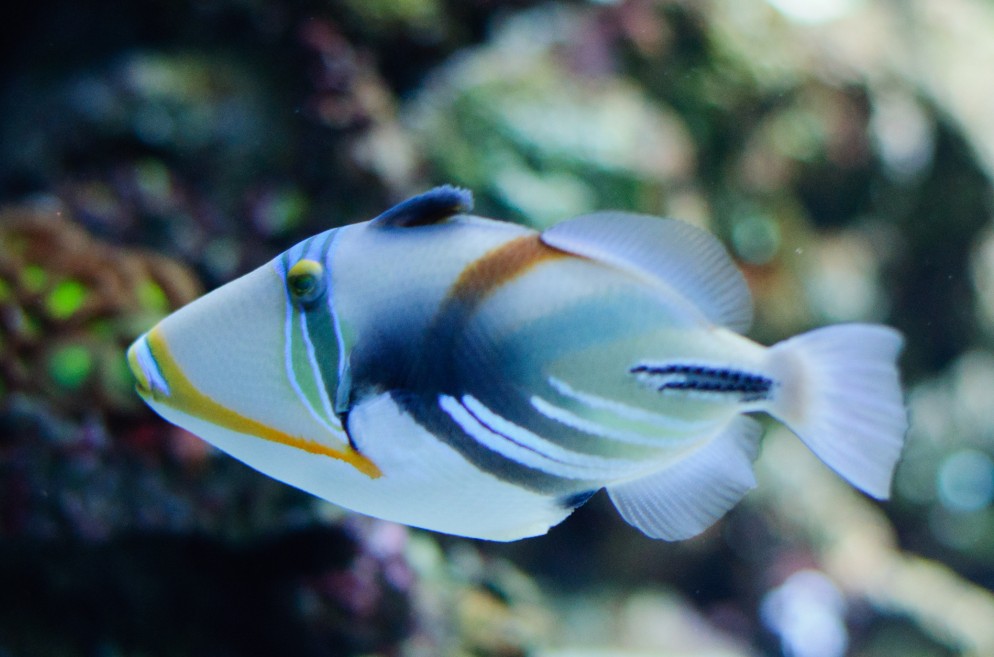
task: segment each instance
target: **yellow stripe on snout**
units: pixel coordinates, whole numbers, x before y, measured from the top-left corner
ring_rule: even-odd
[[[379,478],[382,473],[372,461],[351,448],[338,450],[311,439],[290,435],[247,417],[220,404],[196,388],[185,375],[171,354],[166,341],[157,328],[153,328],[146,336],[148,346],[169,389],[169,394],[165,395],[153,388],[142,392],[151,395],[155,401],[230,430],[296,448],[309,453],[327,456],[347,463],[371,478]]]

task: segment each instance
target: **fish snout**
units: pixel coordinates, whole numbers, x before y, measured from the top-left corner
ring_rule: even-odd
[[[136,340],[129,348],[127,352],[127,359],[129,367],[136,381],[136,390],[141,397],[146,400],[156,400],[169,397],[170,393],[170,388],[148,343],[148,332]]]

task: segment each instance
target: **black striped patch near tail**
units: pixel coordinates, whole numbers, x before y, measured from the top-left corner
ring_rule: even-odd
[[[723,396],[728,395],[735,395],[739,401],[746,402],[760,401],[769,398],[775,382],[767,377],[753,373],[734,369],[691,364],[670,363],[668,364],[640,364],[630,368],[630,372],[638,377],[641,382],[656,388],[659,392],[678,391],[705,393]]]

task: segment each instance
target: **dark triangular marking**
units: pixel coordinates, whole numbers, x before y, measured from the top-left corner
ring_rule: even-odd
[[[455,215],[469,212],[473,206],[472,194],[467,190],[448,185],[444,185],[402,202],[372,220],[371,225],[378,227],[410,227],[423,226],[442,222]]]

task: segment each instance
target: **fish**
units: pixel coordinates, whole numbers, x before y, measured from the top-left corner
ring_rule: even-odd
[[[539,231],[519,224],[473,216],[471,192],[446,184],[409,199],[370,220],[334,228],[302,241],[271,261],[168,315],[131,345],[126,354],[138,393],[156,413],[270,477],[361,514],[447,534],[505,542],[544,534],[603,488],[624,520],[649,537],[673,541],[697,536],[721,518],[757,485],[753,468],[764,427],[754,416],[763,413],[786,425],[815,455],[851,485],[876,499],[888,499],[909,424],[897,364],[904,338],[885,325],[854,323],[817,328],[766,347],[747,337],[754,309],[746,279],[720,241],[707,231],[677,219],[610,211],[581,215]]]

